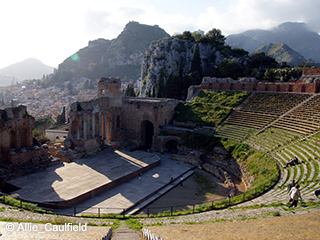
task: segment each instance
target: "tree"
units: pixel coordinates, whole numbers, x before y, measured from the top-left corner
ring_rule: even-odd
[[[277,65],[277,63],[275,59],[271,57],[267,56],[266,55],[264,52],[257,52],[252,55],[250,59],[250,63],[251,67],[255,68],[259,68],[259,70],[269,68],[275,68]]]
[[[63,110],[61,114],[57,116],[57,125],[65,124],[66,117],[65,114],[65,107],[64,105]]]
[[[155,98],[156,94],[156,88],[154,84],[152,87],[152,97]]]
[[[201,84],[201,81],[202,79],[199,73],[197,72],[199,71],[195,71],[190,73],[185,76],[185,89],[187,89],[192,85],[197,85]]]
[[[161,98],[165,97],[165,93],[164,78],[164,72],[163,68],[161,68],[159,73],[159,77],[157,83],[157,89],[156,96],[157,98]]]
[[[128,85],[125,92],[125,96],[134,97],[137,95],[135,94],[133,85],[129,84]]]
[[[72,82],[69,82],[67,87],[69,91],[70,95],[73,95],[73,87],[71,83]]]
[[[201,60],[200,54],[199,43],[196,43],[195,49],[194,50],[192,59],[191,64],[191,68],[190,73],[194,72],[198,72],[201,77],[202,73]]]
[[[180,80],[179,76],[175,74],[173,74],[173,70],[172,70],[168,77],[168,78],[166,82],[165,89],[165,97],[170,98],[181,99],[182,83]]]
[[[240,77],[244,75],[243,72],[243,70],[239,62],[234,59],[225,59],[221,61],[218,67],[219,69],[219,71],[222,77],[229,77],[234,79],[238,79],[238,77]]]
[[[213,28],[213,29],[206,33],[202,39],[201,40],[202,42],[206,44],[207,43],[211,44],[213,46],[223,46],[226,38],[222,34],[220,29]]]
[[[270,69],[270,68],[266,70],[264,74],[265,79],[269,81],[275,81],[277,73],[276,72],[274,69]]]

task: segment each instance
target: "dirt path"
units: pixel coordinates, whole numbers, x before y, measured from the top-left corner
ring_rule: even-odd
[[[161,237],[165,240],[173,239],[177,240],[212,239],[293,239],[297,240],[316,239],[320,239],[320,211],[314,211],[316,212],[289,215],[280,217],[272,217],[254,220],[249,220],[233,222],[226,222],[202,224],[190,225],[179,225],[156,227],[147,227],[151,232]]]

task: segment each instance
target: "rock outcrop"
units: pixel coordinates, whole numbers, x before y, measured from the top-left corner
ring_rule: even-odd
[[[140,96],[146,96],[146,91],[151,91],[153,86],[156,86],[159,74],[161,68],[163,68],[165,77],[167,77],[172,71],[177,74],[179,66],[180,58],[182,58],[183,71],[183,75],[184,75],[190,72],[192,59],[196,43],[190,40],[178,39],[171,39],[167,38],[156,42],[151,43],[147,50],[145,51],[141,67],[141,71],[142,85],[140,91]],[[219,62],[226,58],[226,57],[222,55],[220,51],[208,44],[199,43],[200,54],[201,58],[202,66],[202,71],[203,73],[207,72]]]

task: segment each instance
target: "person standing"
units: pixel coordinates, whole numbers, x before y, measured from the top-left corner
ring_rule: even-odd
[[[316,190],[315,191],[315,196],[318,197],[320,196],[320,189]],[[319,184],[320,186],[320,183]]]
[[[180,179],[180,184],[182,187],[183,176],[181,174]]]
[[[290,197],[291,203],[289,207],[289,208],[293,206],[296,207],[297,207],[297,205],[299,198],[300,198],[302,202],[302,200],[299,188],[299,185],[297,184],[289,191],[289,195]]]
[[[292,188],[296,185],[295,181],[293,178],[292,183],[290,183],[287,185],[288,189],[288,194]]]

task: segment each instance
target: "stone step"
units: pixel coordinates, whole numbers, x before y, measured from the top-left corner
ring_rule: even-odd
[[[114,231],[112,238],[112,240],[141,240],[142,238],[141,233],[133,230],[129,229],[127,225],[122,224],[121,226]]]

